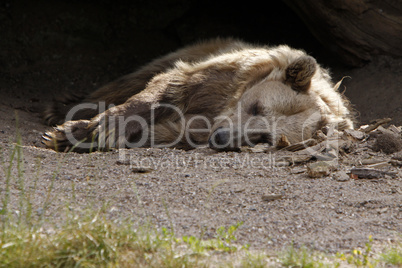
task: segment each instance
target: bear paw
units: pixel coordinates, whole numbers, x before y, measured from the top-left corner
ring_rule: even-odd
[[[78,120],[76,121],[68,121],[62,125],[54,127],[53,131],[49,131],[45,133],[42,137],[42,143],[47,147],[52,149],[56,151],[63,152],[73,151],[78,152],[88,152],[95,148],[97,144],[94,144],[90,141],[94,140],[93,128],[90,127],[90,120]]]
[[[290,85],[293,90],[300,92],[305,92],[310,88],[311,80],[317,69],[317,63],[315,59],[310,56],[302,56],[294,61],[287,67],[286,72],[286,83]]]
[[[135,120],[127,120],[123,117],[101,114],[91,120],[84,120],[68,121],[62,125],[56,127],[51,131],[45,133],[42,137],[42,142],[47,147],[60,152],[66,152],[70,151],[79,152],[89,152],[97,150],[107,150],[111,148],[136,147],[141,147],[148,139],[147,131],[143,132],[139,121],[134,117]],[[143,124],[147,124],[144,120]]]

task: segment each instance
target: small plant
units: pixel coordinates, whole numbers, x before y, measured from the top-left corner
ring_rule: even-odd
[[[209,245],[206,245],[205,241],[203,241],[198,238],[194,236],[183,236],[182,239],[182,241],[188,245],[193,252],[198,254],[202,254],[207,250],[209,249]]]
[[[350,264],[354,265],[358,267],[362,266],[365,267],[375,267],[378,262],[378,261],[371,257],[372,253],[372,244],[373,240],[372,236],[369,236],[369,240],[365,245],[365,249],[362,250],[358,249],[353,249],[350,254],[338,253],[337,252],[337,257],[343,261],[347,261],[348,264]]]
[[[381,261],[385,262],[387,264],[401,267],[402,265],[402,245],[395,247],[386,250],[386,252],[381,254]]]
[[[286,251],[279,255],[279,262],[285,267],[301,267],[305,268],[326,267],[340,267],[340,264],[336,260],[333,255],[329,255],[319,251],[315,251],[311,250],[304,246],[299,248],[295,248],[293,242],[290,247]]]
[[[290,247],[288,249],[280,258],[280,260],[283,266],[288,267],[315,267],[314,265],[314,261],[312,257],[310,252],[304,247],[300,247],[302,248],[298,249],[295,248],[293,242]]]
[[[370,262],[370,257],[369,259],[372,249],[372,244],[373,240],[372,236],[369,236],[369,241],[365,244],[365,248],[363,251],[356,249],[352,250],[352,255],[347,259],[349,264],[353,264],[357,266],[374,267],[375,263]]]
[[[223,226],[219,227],[216,232],[216,238],[208,240],[203,240],[193,236],[185,236],[181,239],[184,243],[188,244],[191,250],[195,252],[200,254],[204,253],[209,250],[214,250],[228,252],[234,252],[238,250],[237,246],[233,245],[233,242],[237,240],[234,234],[237,229],[244,223],[240,221],[238,224],[232,225],[227,228]],[[246,245],[241,248],[247,249],[249,245]]]
[[[241,260],[241,267],[250,267],[261,268],[268,267],[267,260],[268,256],[264,254],[252,254],[248,252],[247,251],[246,257]]]
[[[238,240],[237,239],[234,234],[239,227],[243,225],[243,222],[238,222],[237,224],[229,226],[230,227],[226,228],[223,226],[219,227],[216,232],[218,232],[216,236],[219,247],[225,251],[236,251],[237,247],[232,245],[234,241]],[[248,245],[245,246],[248,247]]]

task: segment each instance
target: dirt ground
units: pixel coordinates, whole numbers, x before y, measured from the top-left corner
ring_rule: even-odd
[[[402,231],[402,168],[388,164],[380,168],[396,173],[395,177],[386,176],[375,179],[349,179],[341,182],[333,178],[333,174],[313,180],[306,173],[306,163],[278,166],[272,163],[287,153],[216,152],[207,148],[185,151],[170,149],[133,149],[91,154],[64,154],[45,149],[41,143],[41,136],[47,129],[40,116],[41,108],[51,102],[53,97],[64,92],[88,92],[144,63],[160,52],[165,52],[175,47],[175,43],[156,35],[143,36],[155,50],[147,48],[145,42],[127,51],[99,48],[97,43],[81,45],[81,38],[71,39],[69,35],[58,35],[50,30],[37,36],[42,40],[24,38],[34,36],[24,25],[10,23],[15,30],[21,30],[22,35],[6,44],[2,40],[0,83],[0,152],[2,164],[0,168],[0,190],[4,194],[6,169],[16,139],[17,127],[22,136],[25,188],[30,190],[33,209],[37,215],[44,213],[49,222],[60,223],[66,205],[77,211],[107,204],[108,215],[114,219],[129,218],[138,224],[151,222],[157,226],[173,227],[177,235],[201,235],[205,238],[211,238],[218,227],[244,222],[237,232],[238,243],[250,243],[252,248],[269,251],[279,249],[293,242],[297,246],[304,244],[312,248],[331,252],[346,250],[363,245],[371,234],[375,241],[386,243],[400,238]],[[402,60],[381,56],[362,68],[352,69],[338,64],[330,65],[335,81],[349,75],[344,81],[345,93],[358,113],[358,125],[378,118],[391,117],[393,125],[402,126]],[[347,171],[368,159],[387,161],[396,156],[373,151],[366,146],[353,150],[337,160],[337,171]],[[18,210],[19,181],[13,180],[11,186],[11,207]],[[268,194],[281,194],[284,198],[268,202],[261,198]],[[43,42],[47,42],[49,50],[34,50]],[[49,192],[51,197],[48,209],[42,210]],[[18,168],[14,165],[13,174],[17,177]],[[0,20],[8,24],[7,18],[0,16]],[[138,168],[144,168],[146,172],[138,172]],[[57,26],[49,24],[49,30]],[[164,49],[157,50],[161,43]]]

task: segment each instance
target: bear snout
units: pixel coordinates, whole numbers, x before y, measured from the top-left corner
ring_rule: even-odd
[[[219,127],[211,134],[208,141],[209,145],[210,148],[217,149],[223,149],[228,148],[231,142],[231,135],[230,130],[226,129],[222,128],[224,127]]]
[[[216,150],[233,151],[238,151],[241,146],[250,146],[252,147],[259,143],[267,143],[271,145],[273,144],[272,137],[271,133],[264,131],[262,132],[249,130],[247,133],[240,132],[229,128],[226,128],[221,126],[214,131],[210,136],[208,140],[209,147]]]

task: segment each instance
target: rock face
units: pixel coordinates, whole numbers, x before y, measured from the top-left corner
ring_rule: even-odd
[[[391,0],[375,0],[371,1],[357,0],[302,0],[298,1],[284,0],[304,21],[312,33],[326,46],[336,51],[342,58],[344,62],[354,66],[361,66],[365,62],[370,61],[373,55],[383,54],[402,57],[402,2]]]

